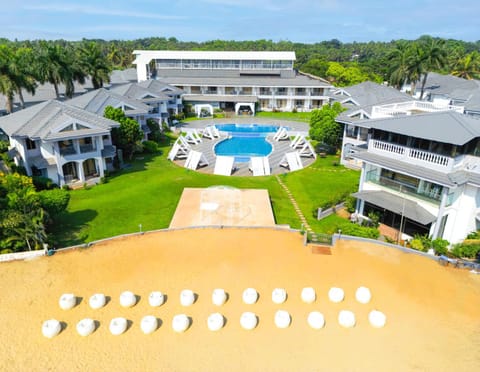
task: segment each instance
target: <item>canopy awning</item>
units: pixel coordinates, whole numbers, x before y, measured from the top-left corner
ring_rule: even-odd
[[[397,195],[382,191],[371,191],[363,191],[352,194],[352,196],[393,212],[397,214],[403,215],[408,218],[421,224],[426,225],[435,221],[436,217],[422,206],[415,202]]]

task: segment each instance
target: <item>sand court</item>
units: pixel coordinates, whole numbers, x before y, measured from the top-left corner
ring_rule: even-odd
[[[400,371],[470,371],[480,369],[480,357],[477,351],[480,340],[480,278],[465,271],[442,266],[423,257],[380,246],[341,241],[333,248],[330,256],[312,254],[302,243],[302,236],[297,232],[268,229],[207,228],[159,232],[117,239],[80,250],[61,253],[27,262],[21,261],[1,264],[0,315],[2,342],[0,346],[2,369],[7,371],[84,370],[151,371],[314,371],[377,370]],[[49,319],[57,319],[63,325],[60,334],[50,339],[42,336],[42,323]],[[384,328],[374,328],[369,321],[369,315],[374,308],[388,316]],[[84,337],[78,334],[76,327],[81,320],[89,318],[95,320],[95,331]],[[355,314],[355,326],[347,329],[338,324],[338,315],[344,309]],[[243,329],[239,321],[244,312],[253,312],[259,323],[251,330]],[[74,293],[78,304],[67,311],[60,308],[59,299],[63,293]],[[124,317],[127,324],[124,334],[114,335],[108,330],[111,320]],[[190,322],[184,333],[172,330],[173,318],[184,313]],[[137,296],[136,305],[126,308],[120,305],[120,295],[129,289]],[[104,307],[92,309],[89,304],[90,296],[102,292],[108,300]],[[197,295],[196,301],[188,307],[182,306],[180,297],[183,289],[189,289]],[[220,313],[224,321],[222,327],[212,333],[207,319],[214,313]],[[361,285],[371,289],[371,299],[365,304],[356,300],[356,291]],[[255,288],[259,299],[253,304],[245,304],[241,296],[246,288]],[[323,316],[325,324],[315,330],[308,322],[309,315],[315,310]],[[276,327],[275,318],[279,309],[288,313],[290,322],[286,328]],[[141,326],[145,316],[157,318],[156,329],[146,335]],[[228,298],[220,307],[212,302],[212,291],[223,288]],[[328,295],[332,287],[343,288],[344,300],[338,303],[331,302]],[[302,302],[301,293],[307,286],[315,289],[316,299],[311,303]],[[275,304],[271,292],[282,287],[288,295],[285,303]],[[164,303],[158,307],[151,307],[149,297],[153,291],[161,291]]]

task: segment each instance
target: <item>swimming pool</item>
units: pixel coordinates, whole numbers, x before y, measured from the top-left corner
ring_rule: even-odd
[[[238,134],[247,134],[252,133],[250,134],[266,135],[269,133],[275,133],[279,128],[279,126],[270,125],[248,124],[220,124],[215,127],[220,131],[228,132],[233,135]]]
[[[230,137],[216,144],[214,151],[216,155],[229,156],[234,156],[236,162],[248,162],[252,156],[267,156],[271,153],[273,148],[271,144],[266,141],[266,136],[277,131],[279,127],[272,125],[244,124],[221,124],[216,126],[219,131],[228,132]]]

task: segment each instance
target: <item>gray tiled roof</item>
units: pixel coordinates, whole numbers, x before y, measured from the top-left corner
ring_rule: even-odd
[[[129,98],[103,88],[102,88],[89,92],[74,98],[68,101],[69,104],[93,113],[103,116],[105,108],[108,106],[117,107],[124,105],[131,107],[133,109],[125,111],[126,115],[130,114],[147,114],[151,109],[151,107],[135,99]]]
[[[110,89],[110,91],[121,95],[127,97],[134,99],[143,101],[145,96],[151,96],[155,98],[155,102],[161,100],[167,101],[171,98],[169,96],[161,92],[154,92],[153,90],[146,88],[142,86],[137,83],[130,83],[124,84]]]
[[[406,116],[402,116],[386,118],[360,120],[355,123],[356,125],[368,128],[380,129],[389,132],[446,143],[457,145],[462,145],[475,138],[480,137],[480,118],[477,118],[451,111],[443,111],[445,112],[428,113]]]
[[[113,70],[110,75],[110,83],[112,86],[115,85],[128,83],[137,81],[137,75],[136,68],[127,68],[129,69],[121,70]]]
[[[411,101],[412,97],[404,93],[403,93],[392,87],[375,83],[370,81],[366,81],[349,87],[342,88],[337,91],[343,91],[347,93],[342,95],[335,95],[335,91],[331,96],[332,98],[341,102],[349,99],[349,97],[355,101],[361,107],[397,102],[402,102],[407,100]]]
[[[468,100],[469,97],[474,90],[479,89],[478,81],[472,80],[468,80],[450,75],[444,75],[433,72],[429,72],[427,76],[427,82],[426,80],[425,90],[437,95],[444,95],[453,99]],[[421,84],[417,84],[416,89],[419,92],[421,88]]]
[[[95,132],[108,132],[111,128],[120,126],[117,122],[107,119],[103,117],[64,103],[53,100],[50,100],[31,107],[0,118],[0,128],[8,135],[12,137],[28,137],[34,139],[46,139],[56,134],[58,129],[64,125],[73,121],[88,124]]]
[[[159,94],[161,93],[169,95],[169,96],[174,95],[180,95],[184,93],[184,91],[172,85],[166,83],[162,81],[153,79],[148,80],[144,81],[138,83],[139,86],[143,87]]]
[[[207,71],[209,70],[190,70],[186,71],[174,70],[158,70],[157,78],[162,81],[168,84],[182,86],[186,85],[197,86],[205,85],[220,86],[254,86],[267,87],[271,86],[280,87],[303,87],[326,88],[332,85],[324,80],[312,78],[303,74],[299,74],[288,77],[262,75],[260,76],[242,75],[237,71],[229,75],[227,71],[222,71],[222,73]]]

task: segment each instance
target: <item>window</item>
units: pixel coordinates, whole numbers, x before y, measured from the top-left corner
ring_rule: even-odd
[[[31,150],[36,149],[36,145],[35,141],[31,140],[32,139],[27,138],[26,142],[26,146],[28,150]]]

